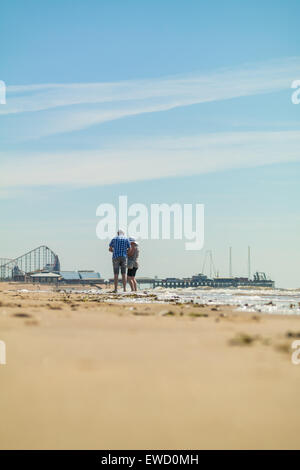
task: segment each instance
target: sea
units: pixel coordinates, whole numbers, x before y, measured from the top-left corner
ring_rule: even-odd
[[[158,287],[151,289],[140,290],[136,293],[126,292],[127,293],[120,292],[116,294],[106,289],[93,288],[78,288],[74,286],[60,289],[58,290],[63,293],[83,294],[101,299],[105,302],[156,303],[188,303],[223,306],[224,305],[234,306],[239,311],[288,315],[300,315],[300,289],[296,289],[240,288],[230,288],[218,289],[203,287],[177,288],[167,289],[169,288]],[[20,289],[19,292],[49,292],[53,289],[35,290]]]

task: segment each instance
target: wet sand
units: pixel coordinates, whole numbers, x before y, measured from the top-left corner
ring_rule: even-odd
[[[141,303],[131,302],[115,303],[106,296],[52,292],[50,286],[40,287],[50,292],[18,292],[17,289],[36,289],[36,286],[0,283],[0,340],[6,341],[7,365],[0,365],[0,449],[207,449],[300,448],[300,367],[291,363],[291,344],[300,334],[300,317],[237,312],[233,307],[169,303]]]

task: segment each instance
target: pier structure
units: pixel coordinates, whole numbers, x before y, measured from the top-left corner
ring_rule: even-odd
[[[205,275],[200,273],[189,278],[167,278],[163,279],[153,278],[137,278],[137,284],[142,285],[147,284],[154,288],[156,287],[171,288],[205,287],[217,288],[240,287],[275,287],[275,282],[266,277],[265,273],[260,273],[256,272],[252,280],[247,277],[221,277],[209,278]]]

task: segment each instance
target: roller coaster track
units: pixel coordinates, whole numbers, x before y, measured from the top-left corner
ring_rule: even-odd
[[[48,247],[44,245],[38,247],[14,259],[0,258],[0,280],[8,280],[12,279],[17,275],[25,275],[31,273],[35,273],[43,271],[60,271],[60,265],[58,256]]]

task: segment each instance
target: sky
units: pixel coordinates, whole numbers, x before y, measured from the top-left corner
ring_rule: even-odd
[[[205,240],[201,251],[185,251],[185,240],[142,240],[139,276],[186,277],[201,272],[206,251],[211,249],[218,275],[229,276],[228,249],[232,247],[233,275],[247,275],[247,247],[251,246],[251,272],[263,271],[281,287],[300,287],[300,261],[299,246],[300,106],[292,103],[292,82],[300,79],[300,35],[299,22],[300,4],[298,0],[207,1],[145,0],[64,0],[26,1],[12,0],[1,3],[0,28],[0,79],[6,84],[6,104],[0,104],[0,257],[14,258],[43,243],[58,253],[63,270],[96,269],[105,279],[112,276],[111,259],[106,242],[96,237],[97,207],[104,202],[118,206],[119,195],[127,195],[129,204],[202,204],[205,208],[204,230]]]

